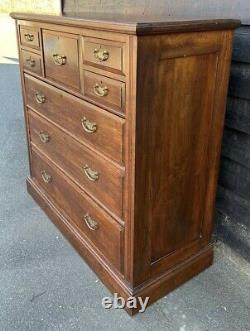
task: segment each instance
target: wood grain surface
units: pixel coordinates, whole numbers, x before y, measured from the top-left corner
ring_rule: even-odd
[[[11,14],[24,29],[38,31],[38,38],[42,41],[40,49],[20,45],[20,53],[34,54],[40,61],[40,72],[30,71],[20,60],[24,97],[24,101],[31,169],[31,176],[28,180],[28,190],[74,246],[110,288],[126,298],[131,295],[144,297],[150,295],[150,304],[212,264],[213,255],[212,234],[214,208],[230,65],[232,49],[233,30],[240,22],[236,20],[207,20],[155,19],[135,21],[130,17],[124,17],[114,21],[107,17],[92,19],[88,16],[84,19],[20,14]],[[107,62],[110,54],[110,62],[101,66],[98,61]],[[128,309],[129,314],[135,314],[136,310]]]
[[[103,153],[115,161],[122,165],[124,164],[124,153],[123,134],[125,121],[116,116],[112,115],[93,105],[73,96],[72,95],[43,82],[29,75],[25,75],[25,88],[27,100],[27,105],[44,117],[50,120],[75,137],[79,141],[90,145],[99,152]],[[87,125],[94,124],[95,131],[86,131]],[[44,97],[44,102],[38,101],[37,103],[37,95]]]

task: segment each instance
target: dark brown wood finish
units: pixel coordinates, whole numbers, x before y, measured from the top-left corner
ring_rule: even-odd
[[[78,233],[71,224],[66,216],[64,211],[47,196],[35,180],[28,178],[27,181],[27,187],[28,191],[35,200],[69,241],[72,245],[91,267],[107,287],[113,292],[117,293],[126,299],[132,296],[136,298],[140,296],[144,298],[149,295],[149,304],[151,304],[164,295],[170,292],[185,282],[209,267],[213,261],[213,252],[211,246],[203,250],[198,254],[193,256],[177,266],[171,269],[164,274],[150,282],[144,283],[143,286],[136,288],[129,287],[127,282],[120,276],[118,272],[111,267],[99,252],[90,245],[88,239]],[[133,315],[137,313],[137,309],[127,309],[128,314]]]
[[[138,55],[140,59],[138,69],[138,78],[137,85],[143,86],[139,91],[137,109],[136,129],[137,145],[141,147],[136,152],[135,187],[135,220],[135,236],[138,240],[134,258],[134,283],[138,284],[166,269],[174,266],[201,249],[208,244],[211,238],[212,214],[215,195],[222,128],[225,109],[225,103],[231,55],[232,32],[210,32],[209,33],[175,34],[164,36],[139,38]],[[219,78],[223,76],[223,83]]]
[[[41,57],[35,53],[25,50],[21,50],[21,60],[23,68],[28,71],[33,72],[37,74],[42,76],[42,68]]]
[[[55,168],[48,159],[44,158],[36,149],[32,151],[32,173],[39,186],[44,190],[45,194],[63,210],[65,210],[65,214],[69,221],[76,230],[83,234],[96,247],[118,270],[122,271],[123,267],[123,228],[105,212],[95,204],[93,202],[87,195],[82,192],[70,181],[65,178],[62,173]]]
[[[83,47],[82,51],[83,57],[83,62],[98,67],[106,69],[112,72],[116,72],[120,74],[124,74],[124,48],[122,43],[115,42],[113,41],[94,38],[88,38],[84,37],[83,40]]]
[[[39,51],[41,42],[40,40],[39,29],[32,28],[28,28],[20,26],[20,43],[21,45],[37,49],[38,49]]]
[[[29,109],[29,118],[31,142],[43,153],[47,156],[62,169],[87,192],[98,201],[104,204],[106,208],[122,219],[123,217],[123,181],[124,171],[102,157],[75,141],[68,135],[52,124],[38,116]]]
[[[77,27],[91,29],[100,31],[106,31],[138,35],[165,34],[171,32],[179,32],[225,30],[231,30],[236,28],[240,25],[240,21],[236,19],[222,19],[224,18],[211,19],[192,17],[194,18],[176,17],[168,17],[165,15],[152,16],[134,15],[115,15],[106,13],[80,13],[79,17],[69,15],[64,16],[41,15],[21,13],[11,13],[12,18],[25,21],[29,21],[41,23],[42,22],[50,24],[56,24],[68,27]]]
[[[43,82],[29,75],[24,75],[25,79],[25,88],[27,99],[27,105],[42,116],[50,120],[75,137],[79,141],[86,144],[90,144],[94,148],[103,153],[115,161],[122,165],[124,164],[124,146],[123,142],[124,128],[125,121],[116,116],[112,115],[93,105],[73,96],[72,95]]]
[[[111,108],[116,111],[119,112],[119,111],[124,112],[125,106],[125,83],[109,78],[105,76],[101,75],[85,70],[84,69],[82,73],[83,77],[83,95],[90,99],[95,101],[95,103],[101,106],[105,105],[109,108]]]
[[[230,62],[233,30],[240,22],[236,20],[163,20],[157,19],[135,21],[131,18],[119,18],[115,21],[104,19],[80,19],[20,14],[12,14],[22,29],[37,31],[43,42],[38,50],[20,43],[20,52],[26,56],[33,53],[40,61],[40,72],[28,69],[21,55],[21,65],[28,139],[31,156],[31,176],[27,182],[30,193],[110,289],[127,298],[131,296],[150,296],[150,304],[212,264],[213,253],[211,239],[212,223]],[[137,310],[128,310],[132,315]]]
[[[80,90],[79,65],[79,44],[78,37],[70,34],[63,34],[59,32],[53,32],[44,30],[43,33],[44,57],[45,63],[45,77],[60,82],[60,83],[76,90]]]

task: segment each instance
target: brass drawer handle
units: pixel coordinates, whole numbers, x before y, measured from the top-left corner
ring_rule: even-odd
[[[97,124],[94,122],[89,121],[86,117],[83,117],[81,120],[82,126],[84,131],[91,134],[92,133],[96,132],[97,130]]]
[[[49,132],[44,131],[40,131],[42,132],[39,132],[39,137],[41,141],[41,142],[46,143],[48,143],[50,139],[50,137],[48,133]]]
[[[30,57],[26,59],[26,64],[30,67],[35,67],[36,63],[36,61],[31,57]]]
[[[99,49],[95,48],[93,53],[96,59],[100,61],[107,61],[109,58],[109,52],[107,50],[103,49]]]
[[[48,174],[44,169],[41,173],[42,178],[45,183],[51,183],[52,181],[52,176]]]
[[[46,97],[38,92],[36,92],[35,95],[35,99],[38,104],[42,104],[45,103],[46,99]]]
[[[108,94],[108,90],[107,86],[102,86],[97,83],[96,83],[94,87],[94,92],[97,96],[102,97],[107,96]]]
[[[98,223],[87,213],[83,218],[86,224],[90,230],[94,231],[98,229]]]
[[[32,42],[34,39],[34,35],[29,33],[25,33],[24,35],[25,39],[29,42]]]
[[[53,53],[53,60],[56,65],[60,66],[66,64],[66,56],[64,55],[60,55],[55,53],[54,55]]]
[[[96,171],[92,169],[87,165],[86,164],[83,168],[83,170],[85,174],[90,181],[97,181],[99,178],[99,173]]]

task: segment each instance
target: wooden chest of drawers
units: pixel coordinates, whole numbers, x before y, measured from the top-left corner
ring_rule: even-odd
[[[233,31],[240,23],[236,20],[150,21],[138,23],[129,18],[113,22],[107,19],[99,20],[19,14],[11,14],[16,20],[30,165],[30,177],[26,180],[29,192],[109,288],[125,298],[149,295],[151,303],[211,265],[213,255],[211,239],[213,214],[231,54]],[[128,309],[129,313],[134,314],[137,309]]]

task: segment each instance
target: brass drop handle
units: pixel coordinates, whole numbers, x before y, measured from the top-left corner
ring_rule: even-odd
[[[26,59],[26,64],[31,67],[35,67],[36,63],[34,59],[31,57],[30,57]]]
[[[106,86],[101,86],[100,84],[96,83],[94,87],[94,92],[97,96],[102,97],[107,96],[108,94],[108,87]]]
[[[46,99],[46,97],[38,92],[36,92],[35,95],[35,99],[38,104],[42,104],[45,103]]]
[[[39,132],[39,137],[42,143],[48,143],[50,139],[50,137],[48,133],[49,132],[44,131],[40,131],[42,132]]]
[[[34,39],[34,35],[29,33],[25,33],[24,36],[27,41],[32,42]]]
[[[52,181],[52,176],[48,174],[44,169],[41,173],[42,178],[45,183],[51,183]]]
[[[100,49],[95,48],[93,53],[96,59],[102,62],[105,61],[107,61],[109,58],[109,52],[107,50],[103,49],[100,48]]]
[[[90,181],[97,181],[99,178],[99,173],[96,171],[92,169],[87,165],[86,164],[83,168],[83,170],[85,174]]]
[[[91,134],[97,131],[97,124],[94,122],[89,121],[86,117],[83,117],[81,120],[82,126],[84,131]]]
[[[53,60],[56,65],[60,66],[66,64],[66,56],[64,55],[60,55],[56,53],[54,54],[53,55]]]
[[[86,224],[90,230],[94,231],[98,229],[98,223],[87,213],[83,218]]]

